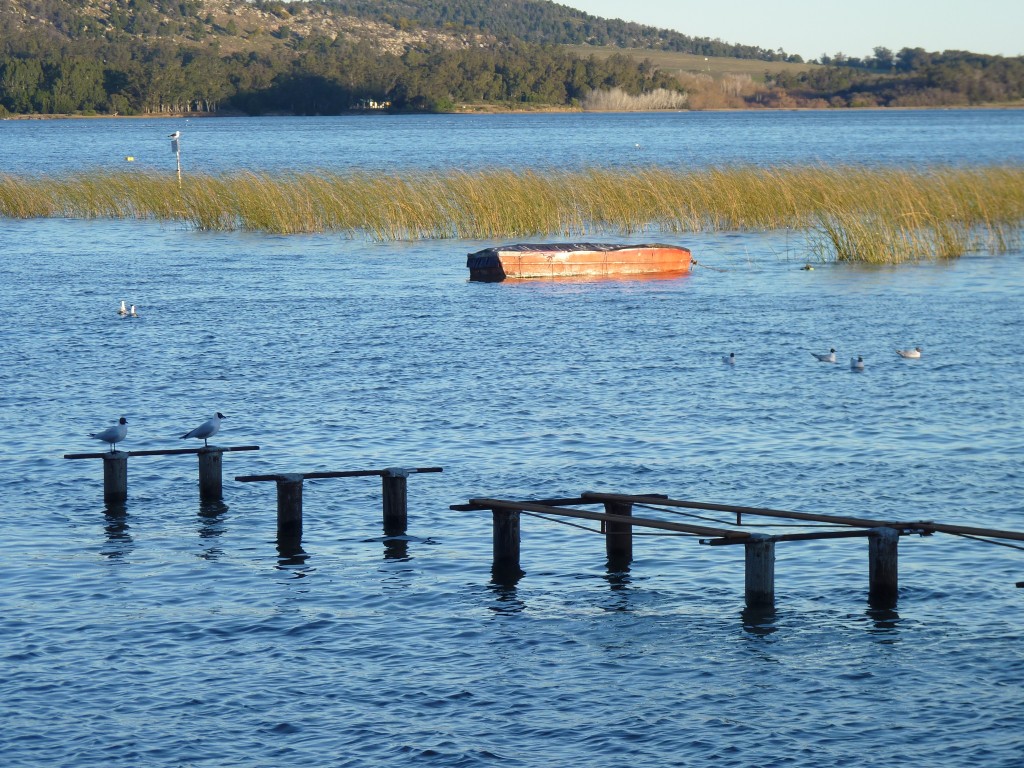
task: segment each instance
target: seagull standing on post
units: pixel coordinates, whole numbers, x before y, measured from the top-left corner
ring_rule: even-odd
[[[171,134],[169,134],[169,138],[173,140],[178,140],[180,137],[180,131],[176,131]]]
[[[204,446],[208,448],[208,439],[213,436],[219,431],[221,420],[227,418],[218,411],[213,417],[194,429],[182,435],[181,439],[195,438],[204,440]]]
[[[99,432],[89,434],[91,438],[110,443],[112,453],[115,451],[115,444],[126,439],[127,429],[127,423],[126,418],[122,416],[119,420],[118,424],[107,428]]]

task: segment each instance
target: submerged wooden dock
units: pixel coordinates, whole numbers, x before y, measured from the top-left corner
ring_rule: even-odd
[[[493,531],[493,575],[496,581],[516,582],[523,574],[520,562],[520,515],[525,514],[551,519],[570,518],[597,521],[604,536],[609,568],[622,570],[632,561],[634,527],[672,534],[697,537],[702,545],[714,546],[743,545],[745,549],[744,599],[750,608],[774,605],[775,553],[776,543],[855,538],[868,538],[868,600],[874,605],[886,607],[896,603],[898,591],[898,544],[901,537],[945,533],[978,539],[1024,541],[1022,532],[921,521],[882,520],[675,499],[661,494],[627,494],[586,492],[577,497],[521,501],[482,497],[469,499],[469,503],[450,506],[457,511],[491,511]],[[827,525],[835,530],[808,530],[791,533],[768,534],[745,529],[744,517],[771,518],[817,525]],[[700,520],[702,524],[636,516],[633,510],[639,506]],[[712,518],[681,510],[695,510],[735,516],[734,520]],[[602,505],[603,512],[577,508],[588,505]]]
[[[943,523],[927,520],[881,520],[845,515],[812,513],[680,499],[657,493],[633,494],[585,492],[576,497],[522,500],[480,497],[449,507],[456,511],[490,511],[492,523],[492,576],[496,583],[514,584],[525,574],[521,567],[521,516],[525,514],[576,526],[603,535],[609,570],[627,570],[633,559],[634,535],[669,535],[695,537],[703,545],[715,547],[744,545],[744,598],[749,609],[775,605],[776,544],[837,539],[868,539],[868,601],[877,607],[892,607],[897,600],[899,584],[898,549],[901,537],[949,534],[1023,550],[1024,532]],[[439,466],[413,467],[392,466],[381,469],[299,472],[235,476],[236,481],[244,483],[275,482],[277,489],[277,541],[279,553],[287,558],[302,554],[303,481],[340,478],[380,477],[384,539],[404,538],[407,526],[407,480],[410,475],[443,472]],[[127,494],[127,458],[195,454],[198,458],[200,499],[205,502],[222,500],[222,454],[228,452],[260,450],[258,445],[98,452],[64,454],[65,459],[103,459],[104,499],[109,509],[123,512]],[[800,527],[797,532],[767,533],[751,529],[754,525],[765,527],[764,518],[787,522],[774,524]],[[567,521],[591,521],[601,524],[598,530]],[[649,509],[662,517],[635,515],[636,508]]]

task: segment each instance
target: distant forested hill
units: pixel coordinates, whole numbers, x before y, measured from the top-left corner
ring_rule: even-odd
[[[451,23],[437,27],[390,18],[387,14],[353,16],[332,3],[222,0],[4,0],[0,8],[0,113],[96,113],[119,114],[239,111],[254,113],[334,114],[360,107],[420,111],[450,110],[460,103],[480,103],[519,107],[571,106],[592,90],[617,88],[634,95],[662,89],[679,92],[682,88],[673,76],[628,56],[582,57],[562,49]]]
[[[435,28],[450,26],[462,27],[506,38],[514,38],[542,44],[613,46],[621,48],[645,48],[696,54],[704,56],[723,56],[771,61],[800,58],[754,46],[725,43],[719,40],[691,37],[676,31],[594,16],[566,6],[542,0],[347,0],[325,0],[325,5],[352,17],[387,20],[398,25],[411,24]]]
[[[352,110],[448,111],[465,108],[545,108],[603,104],[603,108],[712,108],[926,106],[1019,102],[1024,96],[1024,59],[905,49],[895,54],[881,47],[865,60],[837,57],[809,67],[783,54],[590,15],[544,0],[203,0],[0,0],[0,114],[165,114],[191,112],[334,114]]]
[[[768,83],[795,103],[837,107],[931,107],[1018,103],[1024,99],[1024,57],[1007,57],[976,54],[964,51],[928,52],[920,48],[904,48],[895,54],[886,48],[874,48],[875,55],[864,59],[829,59],[826,66],[796,73],[778,72],[768,76]]]

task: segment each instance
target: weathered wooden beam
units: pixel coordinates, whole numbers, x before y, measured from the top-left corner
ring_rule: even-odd
[[[756,608],[774,605],[774,579],[775,545],[771,538],[763,534],[752,534],[750,539],[745,544],[745,601],[748,608]]]
[[[114,506],[123,505],[127,499],[127,466],[128,452],[115,451],[99,454],[103,459],[104,487],[104,502],[109,505]]]
[[[774,542],[802,541],[865,537],[870,536],[875,529],[855,529],[857,530],[812,532],[788,534],[767,534],[768,538]],[[713,546],[721,546],[743,544],[743,540],[725,539],[702,539],[700,543]],[[906,533],[908,529],[900,530],[901,535]]]
[[[611,569],[620,570],[630,564],[633,556],[632,543],[632,526],[621,522],[605,521],[604,526],[607,559]],[[632,505],[624,502],[610,501],[605,503],[606,514],[615,517],[632,517]]]
[[[213,451],[226,452],[259,450],[260,446],[234,446],[230,447],[208,446],[194,448],[168,449],[137,450],[120,452],[129,457],[144,456],[156,456],[190,454],[198,454],[207,451]],[[103,458],[111,452],[64,454],[63,459],[80,459]]]
[[[545,499],[531,499],[527,502],[547,506],[566,506],[588,504],[600,504],[601,502],[579,496],[580,497],[565,497]],[[483,511],[489,509],[489,507],[473,503],[466,503],[464,504],[456,504],[450,505],[450,509],[456,511]],[[665,499],[670,498],[666,495],[660,494],[643,494],[644,498],[649,498]]]
[[[382,502],[383,528],[385,536],[399,536],[405,534],[407,527],[407,479],[409,471],[398,468],[391,468],[382,477]]]
[[[751,535],[747,532],[678,523],[634,516],[630,517],[561,507],[551,507],[527,501],[510,501],[485,498],[470,499],[470,504],[475,508],[527,511],[543,514],[626,524],[638,527],[649,528],[681,533],[727,538],[745,539]]]
[[[587,492],[581,495],[589,500],[600,501],[626,501],[636,504],[640,503],[666,507],[673,507],[756,515],[836,524],[867,528],[876,527],[923,527],[931,524],[919,522],[900,523],[852,517],[798,512],[732,505],[659,498],[624,494],[614,494]]]
[[[215,448],[209,449],[199,449],[198,457],[200,498],[204,501],[214,501],[222,499],[222,459],[223,451]]]
[[[382,477],[382,503],[384,536],[401,536],[407,531],[407,478],[409,474],[443,472],[442,467],[410,468],[391,467],[380,470],[363,470],[265,474],[257,475],[235,476],[237,482],[276,482],[278,490],[278,518],[280,539],[282,525],[293,526],[297,519],[298,534],[301,538],[302,494],[302,484],[304,480],[370,476]]]
[[[952,525],[930,522],[921,522],[920,527],[926,531],[956,535],[978,536],[1020,541],[1024,541],[1024,532],[956,525]]]
[[[898,553],[899,531],[891,528],[881,528],[873,530],[869,539],[869,600],[873,605],[887,607],[895,605],[898,593]]]
[[[198,448],[103,452],[74,454],[64,454],[64,459],[88,459],[99,458],[104,460],[104,499],[109,504],[123,504],[127,498],[127,461],[128,457],[191,454],[198,454],[200,498],[204,501],[214,501],[222,498],[222,481],[221,456],[223,452],[236,451],[259,450],[259,446],[209,447],[204,446]]]
[[[324,479],[369,476],[387,476],[394,468],[389,469],[336,471],[318,471],[303,473],[284,473],[290,476],[300,475],[303,479]],[[235,480],[239,482],[252,482],[275,481],[284,475],[281,473],[269,474],[236,476]],[[414,468],[401,470],[408,473],[436,473],[444,471],[442,467],[427,467],[425,468]]]
[[[302,475],[280,475],[276,483],[277,487],[277,524],[279,548],[283,551],[295,552],[300,550],[303,528],[302,510],[303,480]]]
[[[493,558],[492,575],[495,580],[502,583],[517,580],[522,574],[520,563],[520,544],[521,540],[520,525],[520,511],[515,509],[497,508],[492,510],[492,524]]]

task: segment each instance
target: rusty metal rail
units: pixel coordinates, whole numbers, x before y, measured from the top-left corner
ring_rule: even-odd
[[[748,607],[774,603],[775,543],[867,537],[869,545],[869,598],[875,605],[891,605],[895,603],[898,587],[897,547],[900,537],[913,534],[928,535],[935,533],[1024,541],[1024,532],[937,523],[932,521],[894,521],[674,499],[661,494],[627,494],[584,492],[578,497],[523,501],[478,497],[470,499],[468,504],[451,505],[451,509],[460,511],[491,510],[493,519],[494,574],[497,579],[517,579],[523,574],[520,565],[520,513],[584,519],[600,521],[605,537],[609,566],[623,567],[631,563],[633,528],[644,528],[703,537],[699,543],[714,546],[743,544],[745,548],[745,596]],[[633,505],[660,508],[669,513],[674,509],[691,509],[736,514],[736,522],[733,528],[691,524],[633,515]],[[775,518],[836,526],[839,530],[775,534],[754,533],[740,529],[745,515]],[[577,509],[573,507],[589,504],[604,504],[604,512]]]

